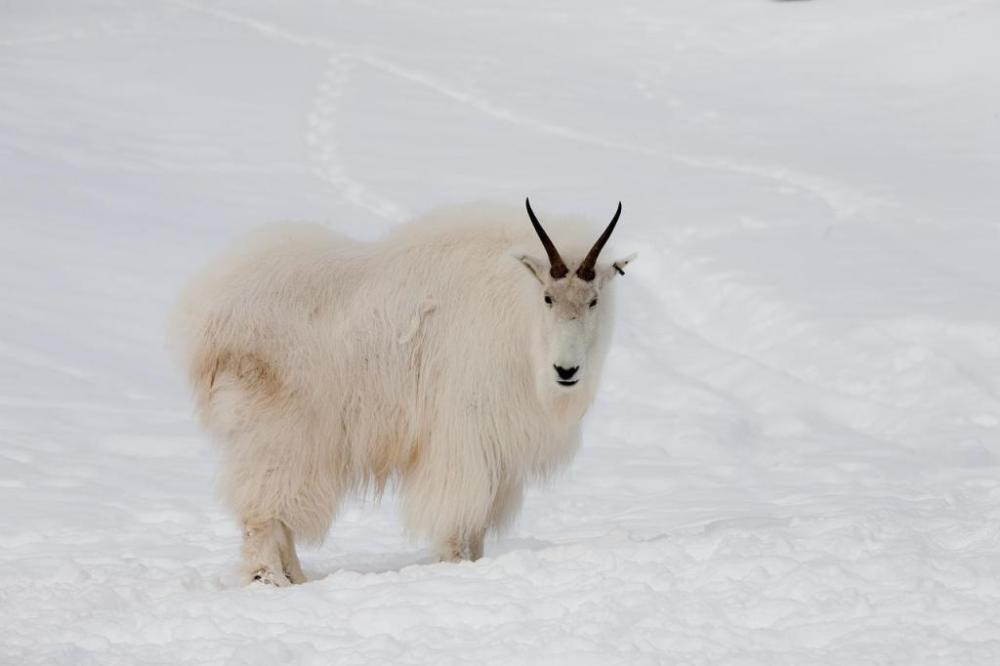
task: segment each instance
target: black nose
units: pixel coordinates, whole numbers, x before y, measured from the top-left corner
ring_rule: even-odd
[[[569,380],[575,375],[579,368],[579,366],[574,367],[570,368],[566,368],[559,366],[553,366],[555,369],[560,379],[565,380]]]

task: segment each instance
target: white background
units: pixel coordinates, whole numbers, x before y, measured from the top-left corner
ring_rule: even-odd
[[[261,663],[1000,664],[1000,8],[996,1],[905,0],[534,2],[23,2],[0,4],[0,660],[10,664]],[[623,200],[616,247],[641,254],[620,285],[619,323],[601,394],[587,421],[582,451],[566,474],[529,494],[519,523],[475,564],[433,564],[425,545],[403,540],[392,503],[357,502],[344,511],[323,548],[302,553],[310,583],[290,590],[236,585],[238,530],[213,496],[214,450],[192,421],[188,396],[164,346],[164,318],[181,283],[243,230],[276,219],[310,219],[366,239],[438,204],[484,199],[517,204],[530,194],[539,213],[583,213],[603,222]]]

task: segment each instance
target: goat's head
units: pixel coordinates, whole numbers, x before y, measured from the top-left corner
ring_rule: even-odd
[[[538,330],[537,350],[540,354],[541,373],[562,390],[570,390],[585,378],[595,360],[602,323],[610,316],[607,307],[602,307],[602,290],[617,275],[624,275],[624,267],[634,259],[634,255],[606,264],[597,264],[598,257],[613,231],[621,213],[621,202],[611,221],[586,255],[573,270],[565,262],[533,212],[529,202],[526,198],[526,208],[532,224],[548,256],[548,262],[529,255],[522,255],[518,257],[540,284],[538,303],[542,324]]]

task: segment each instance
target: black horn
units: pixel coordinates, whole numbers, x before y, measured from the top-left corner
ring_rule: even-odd
[[[622,210],[622,205],[619,201],[617,209],[611,221],[590,250],[576,271],[576,275],[581,279],[587,281],[592,281],[596,276],[595,267],[598,256],[607,242],[616,225]]]
[[[569,271],[555,246],[541,225],[534,213],[530,205],[530,201],[526,197],[526,208],[531,221],[536,232],[548,256],[550,263],[550,274],[552,278],[557,279],[565,277]]]

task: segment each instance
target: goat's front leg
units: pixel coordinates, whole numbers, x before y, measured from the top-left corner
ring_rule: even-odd
[[[492,499],[492,504],[486,517],[489,525],[479,528],[454,531],[451,537],[436,544],[436,551],[441,561],[454,562],[465,560],[475,561],[481,558],[484,552],[484,537],[488,529],[500,530],[512,520],[521,506],[522,494],[522,485],[515,481],[509,481],[502,484],[499,490]]]
[[[473,530],[465,530],[457,532],[447,539],[435,545],[435,550],[441,562],[458,562],[464,560],[475,561],[481,558],[483,554],[483,545],[485,532],[483,528]]]

